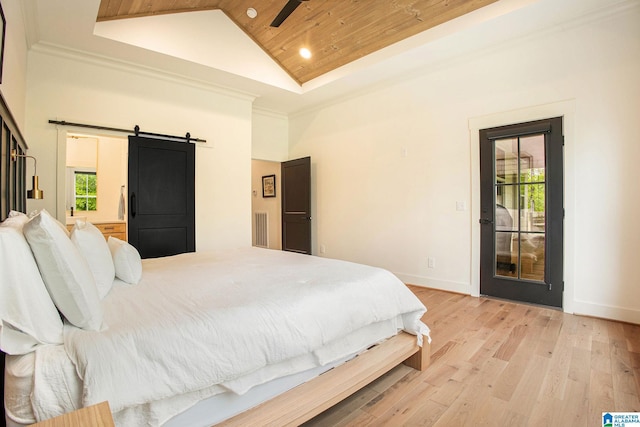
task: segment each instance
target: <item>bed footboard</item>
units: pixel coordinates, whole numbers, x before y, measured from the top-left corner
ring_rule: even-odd
[[[283,426],[297,426],[319,414],[370,383],[401,363],[405,364],[415,369],[422,370],[428,366],[430,357],[429,344],[425,338],[423,348],[417,345],[415,336],[404,332],[368,350],[352,360],[325,373],[316,378],[256,407],[218,424],[222,426],[272,425]]]

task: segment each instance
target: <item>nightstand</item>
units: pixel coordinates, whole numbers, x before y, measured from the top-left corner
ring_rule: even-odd
[[[103,402],[98,404],[87,407],[47,420],[34,424],[35,427],[115,427],[108,402]]]

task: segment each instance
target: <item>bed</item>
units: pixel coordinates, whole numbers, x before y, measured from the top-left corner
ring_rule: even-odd
[[[227,251],[190,253],[141,261],[134,247],[115,238],[107,242],[92,224],[79,221],[70,235],[45,209],[27,218],[23,202],[2,205],[9,215],[0,225],[0,266],[2,270],[0,347],[6,354],[4,400],[8,426],[24,425],[108,400],[116,425],[299,425],[404,361],[419,370],[428,365],[428,328],[419,320],[427,309],[393,274],[385,270],[353,263],[260,248],[243,248]]]

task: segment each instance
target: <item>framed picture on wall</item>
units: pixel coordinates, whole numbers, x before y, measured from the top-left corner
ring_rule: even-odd
[[[4,58],[5,41],[6,29],[6,21],[4,13],[2,8],[2,4],[0,2],[0,26],[1,24],[0,33],[0,84],[2,81],[2,73]]]
[[[275,187],[276,181],[276,175],[268,175],[262,177],[262,192],[263,197],[276,197],[276,191]]]

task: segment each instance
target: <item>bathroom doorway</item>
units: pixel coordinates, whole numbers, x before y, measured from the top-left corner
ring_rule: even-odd
[[[106,237],[112,236],[126,241],[127,235],[127,202],[126,198],[128,147],[127,138],[69,131],[65,135],[66,148],[63,189],[59,188],[58,197],[64,198],[64,207],[67,227],[71,229],[78,219],[83,219],[96,225]]]

